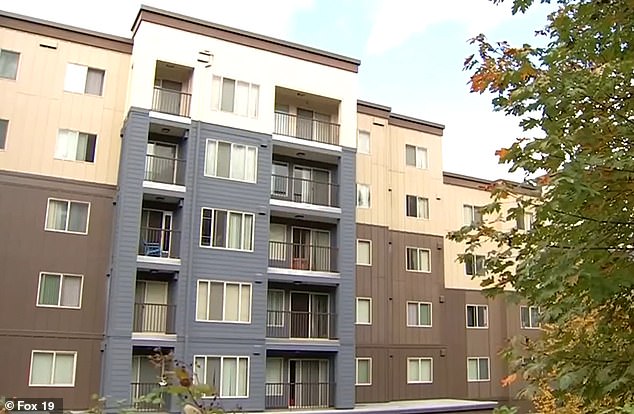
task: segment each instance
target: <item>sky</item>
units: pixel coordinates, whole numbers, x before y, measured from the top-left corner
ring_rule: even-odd
[[[490,95],[470,94],[468,85],[469,73],[462,70],[464,59],[476,50],[467,41],[482,32],[492,41],[505,40],[518,44],[539,42],[533,33],[545,25],[548,8],[537,4],[524,15],[511,15],[511,0],[496,6],[488,0],[193,0],[18,0],[0,0],[0,9],[7,11],[130,38],[132,25],[140,4],[144,4],[213,22],[275,37],[359,59],[359,99],[391,107],[393,112],[446,125],[443,140],[443,170],[488,179],[504,178],[522,180],[523,174],[508,174],[508,166],[498,164],[495,150],[509,145],[522,133],[515,119],[493,112]]]

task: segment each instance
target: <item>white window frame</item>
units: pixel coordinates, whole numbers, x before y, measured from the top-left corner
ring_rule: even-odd
[[[255,119],[259,118],[259,105],[261,94],[261,88],[259,84],[223,76],[214,75],[212,79],[212,99],[211,106],[213,111],[215,111],[232,114],[239,116]],[[236,91],[238,82],[248,84],[247,109],[247,114],[245,115],[236,112],[237,95]],[[225,79],[230,80],[234,82],[233,99],[233,111],[226,111],[222,109],[222,99]],[[252,95],[257,88],[257,95],[252,103]]]
[[[198,279],[196,289],[196,302],[195,321],[198,322],[218,323],[241,324],[251,324],[253,309],[253,287],[251,283],[204,279]],[[216,319],[199,319],[198,311],[199,291],[201,284],[206,284],[207,288],[207,296],[206,313],[208,318],[209,318],[209,302],[210,298],[209,291],[209,285],[212,283],[216,283],[223,284],[223,296],[222,319],[216,320]],[[249,312],[247,321],[242,321],[238,320],[236,321],[226,320],[226,311],[227,301],[226,299],[227,285],[239,285],[238,305],[238,319],[239,317],[242,306],[242,289],[248,287],[250,292],[249,299]]]
[[[7,119],[0,118],[0,123],[6,123],[6,128],[4,128],[4,136],[0,135],[0,152],[2,152],[6,150],[7,146],[7,142],[9,134],[9,129],[10,121]]]
[[[357,141],[357,151],[359,154],[363,154],[368,155],[371,153],[371,135],[370,131],[364,130],[358,130]],[[367,151],[362,151],[362,146],[360,145],[361,141],[361,136],[367,136]]]
[[[406,301],[406,327],[427,328],[431,328],[433,324],[433,306],[431,302],[417,301]],[[421,305],[425,305],[429,307],[430,322],[429,325],[420,324],[420,309]],[[409,305],[417,305],[417,320],[418,324],[410,324],[409,317]]]
[[[488,305],[480,304],[465,304],[465,324],[466,328],[471,329],[489,329],[489,312]],[[469,323],[468,318],[468,313],[469,307],[475,307],[475,318],[476,326],[469,326],[468,323]],[[479,326],[478,311],[477,309],[481,307],[485,308],[485,322],[484,326]]]
[[[481,277],[486,276],[486,256],[484,255],[469,253],[464,261],[464,272],[466,276],[475,277]],[[474,273],[470,275],[467,271],[467,261],[469,257],[472,261],[472,265]],[[478,273],[477,262],[478,264],[478,258],[482,258],[483,262],[483,267],[482,265],[481,273]]]
[[[407,384],[428,384],[433,383],[433,357],[408,357],[407,360],[406,374],[407,376]],[[430,380],[420,380],[420,365],[421,361],[430,361]],[[409,362],[411,361],[418,361],[419,365],[419,379],[415,381],[410,381],[410,371]]]
[[[254,252],[255,232],[255,214],[249,212],[230,210],[207,207],[201,207],[201,216],[199,240],[199,247],[203,248],[216,249],[244,252]],[[242,246],[244,246],[245,239],[244,234],[245,229],[244,222],[244,217],[248,215],[252,216],[251,245],[251,249],[240,248],[240,249],[218,246],[213,246],[214,224],[214,211],[223,211],[227,213],[227,223],[225,231],[225,241],[228,246],[229,234],[229,215],[232,213],[241,214],[243,218],[241,222],[242,242]],[[211,210],[210,245],[203,245],[202,243],[204,212],[206,210]]]
[[[218,396],[222,398],[241,399],[249,398],[250,384],[250,357],[243,355],[194,355],[193,359],[194,373],[196,368],[196,358],[205,358],[205,363],[206,365],[209,358],[220,358],[220,377],[218,383],[218,390],[215,390]],[[223,387],[222,387],[224,364],[225,359],[236,359],[236,366],[239,362],[239,359],[246,359],[247,363],[246,380],[246,395],[240,396],[226,395],[222,394]],[[193,375],[195,384],[207,384],[207,378],[201,379],[197,378],[197,375]],[[217,398],[213,395],[206,395],[202,398]],[[206,366],[201,370],[206,374]]]
[[[431,273],[432,265],[431,261],[432,259],[431,253],[431,249],[427,248],[423,248],[411,246],[406,246],[405,251],[405,268],[407,272],[422,273]],[[416,250],[419,256],[421,251],[425,251],[428,252],[429,256],[429,269],[427,270],[408,269],[408,249],[412,249]],[[420,259],[420,255],[419,258],[419,263],[421,263]]]
[[[82,201],[76,200],[72,200],[49,197],[47,200],[47,206],[44,225],[45,231],[64,233],[83,235],[87,235],[89,231],[90,218],[91,206],[91,202]],[[66,219],[65,230],[61,230],[47,227],[49,213],[50,203],[51,200],[56,201],[67,202],[68,207]],[[79,232],[67,230],[68,228],[70,217],[70,208],[72,203],[86,204],[88,205],[86,221],[86,232]]]
[[[64,86],[63,90],[66,92],[86,95],[103,97],[106,87],[106,70],[77,63],[68,62],[66,66],[65,78],[64,82]],[[83,81],[84,86],[82,91],[71,88],[67,89],[68,85],[68,79],[69,67],[70,65],[78,67],[85,68],[84,76]],[[102,72],[103,74],[101,85],[101,90],[99,95],[95,94],[86,92],[87,80],[88,77],[87,74],[89,70],[98,71]]]
[[[406,197],[405,209],[406,217],[411,218],[413,218],[423,220],[430,220],[430,205],[429,198],[424,197],[415,195],[407,194]],[[415,216],[411,216],[407,214],[408,205],[408,201],[407,198],[409,197],[414,197],[416,201],[416,214]],[[427,208],[426,211],[426,216],[421,216],[418,214],[419,210],[419,205],[423,199],[424,201],[425,199]]]
[[[363,266],[372,266],[372,241],[367,239],[357,239],[357,254],[356,265]],[[359,262],[358,248],[360,243],[367,243],[369,246],[369,263],[363,263]]]
[[[464,226],[476,226],[483,221],[484,218],[481,209],[482,207],[470,204],[463,204],[462,214],[463,218],[462,218]],[[470,219],[468,224],[465,215],[465,209],[470,209]],[[477,218],[478,214],[479,212],[479,216],[480,221],[478,222]]]
[[[36,295],[36,307],[56,308],[73,309],[81,309],[82,305],[84,275],[77,274],[50,272],[43,271],[39,273],[38,283],[38,287]],[[60,277],[60,288],[58,294],[58,305],[54,305],[42,304],[39,303],[40,294],[40,290],[42,286],[42,281],[45,275],[51,275]],[[79,304],[77,307],[73,306],[65,306],[61,304],[61,300],[64,280],[67,277],[79,277],[81,280],[80,284],[79,297]]]
[[[429,167],[429,158],[428,149],[425,147],[409,144],[405,144],[405,165],[409,167],[413,167],[418,169],[427,170]],[[415,152],[415,165],[407,164],[407,147],[413,147]],[[419,150],[424,151],[425,156],[424,161],[424,166],[419,166]]]
[[[357,183],[356,186],[356,207],[359,208],[363,209],[367,209],[371,208],[371,186],[367,184]],[[359,204],[359,200],[360,190],[361,187],[367,188],[367,203]]]
[[[282,289],[269,288],[267,291],[267,327],[271,327],[280,328],[285,326],[286,322],[286,318],[287,312],[290,316],[290,311],[287,310],[287,301],[290,301],[290,295],[287,295],[285,291]],[[282,311],[269,309],[268,296],[269,292],[274,292],[282,294]],[[281,317],[275,316],[273,323],[269,323],[268,311],[282,312]],[[278,322],[276,319],[282,320]]]
[[[0,54],[1,56],[2,52],[7,52],[11,54],[16,54],[17,58],[16,69],[14,77],[8,77],[0,76],[0,79],[16,81],[17,79],[20,68],[21,54],[22,53],[13,50],[5,49],[0,48]]]
[[[32,350],[31,354],[29,370],[29,387],[62,387],[66,388],[75,386],[76,377],[77,359],[77,351],[41,350]],[[53,354],[53,361],[51,373],[51,384],[34,384],[32,380],[33,366],[34,356],[36,353],[49,354]],[[52,383],[55,375],[55,361],[57,354],[69,355],[73,355],[73,366],[72,383],[64,384],[56,384]]]
[[[532,310],[536,308],[539,315],[539,307],[532,305],[522,305],[519,307],[520,327],[521,329],[536,330],[540,329],[541,325],[539,320],[535,321],[532,320]],[[529,325],[525,326],[523,325],[522,316],[522,310],[523,308],[527,309],[528,313],[529,321]]]
[[[372,384],[372,358],[370,357],[359,357],[355,358],[355,385],[358,386],[371,386]],[[359,362],[361,361],[367,361],[368,363],[368,382],[359,382]]]
[[[70,129],[60,128],[57,134],[55,148],[54,159],[60,160],[71,161],[93,164],[96,162],[97,156],[97,146],[98,136],[99,135]],[[94,146],[93,159],[92,161],[77,159],[76,154],[76,149],[75,152],[74,157],[57,157],[60,134],[62,131],[69,132],[74,134],[74,138],[78,143],[80,135],[85,135],[89,137],[87,138],[94,137],[95,142]]]
[[[241,143],[212,139],[206,139],[205,148],[204,171],[203,169],[204,176],[221,179],[249,183],[257,183],[258,168],[258,148],[255,146]],[[233,162],[234,156],[234,148],[237,146],[241,146],[245,147],[244,161],[245,163],[245,172],[246,170],[246,161],[248,150],[253,148],[255,151],[255,163],[253,167],[254,175],[252,180],[236,178],[232,178],[232,174],[234,166]],[[217,176],[218,154],[218,143],[228,144],[231,145],[229,164],[229,177]],[[212,172],[208,171],[208,158],[207,154],[210,143],[214,143],[216,147],[215,154],[215,171]]]
[[[520,231],[527,232],[531,231],[533,226],[534,220],[534,213],[525,212],[520,214],[522,215],[521,216],[516,218],[516,229]],[[523,223],[523,228],[520,228],[519,223],[521,222],[519,221],[520,217]]]
[[[273,384],[280,384],[272,390],[265,386],[265,397],[280,397],[284,395],[284,388],[285,382],[284,378],[285,371],[284,358],[280,357],[265,357],[265,384],[271,384],[268,380],[268,376],[267,367],[269,361],[279,361],[280,365],[280,375],[276,382],[272,383]]]
[[[355,324],[358,325],[372,325],[372,298],[370,297],[356,297],[355,318]],[[359,302],[368,302],[369,307],[368,318],[368,322],[363,321],[359,321]]]
[[[491,377],[490,358],[488,357],[467,357],[467,382],[489,382],[491,381]],[[476,379],[469,379],[469,361],[471,361],[472,360],[477,360],[478,368],[476,377],[478,378]],[[487,368],[488,378],[484,379],[480,378],[480,361],[482,360],[486,360],[487,362]]]

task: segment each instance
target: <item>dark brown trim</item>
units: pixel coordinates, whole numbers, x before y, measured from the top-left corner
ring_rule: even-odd
[[[488,186],[497,183],[504,183],[511,187],[511,190],[518,193],[531,196],[535,196],[539,195],[539,190],[532,186],[525,184],[503,179],[494,180],[490,180],[469,176],[448,172],[443,172],[443,183],[447,185],[452,185],[479,190],[486,191]]]
[[[187,16],[144,5],[141,6],[132,28],[134,37],[141,21],[145,21],[190,32],[272,52],[356,73],[360,64],[359,60],[290,42],[285,41],[213,23]]]
[[[0,169],[0,183],[9,185],[22,187],[43,188],[47,189],[51,188],[48,183],[56,184],[63,187],[65,191],[80,193],[91,195],[103,195],[103,190],[115,192],[116,186],[112,185],[79,180],[62,178],[58,177],[3,170]],[[77,191],[77,186],[82,186],[81,191]]]
[[[389,107],[365,101],[359,100],[357,102],[357,112],[366,115],[388,119],[390,124],[391,125],[431,134],[439,136],[443,136],[444,125],[420,119],[398,114],[392,113],[392,109]]]
[[[12,13],[0,10],[0,27],[4,27],[16,30],[59,39],[128,54],[132,54],[132,40],[130,39],[97,32],[31,17]]]

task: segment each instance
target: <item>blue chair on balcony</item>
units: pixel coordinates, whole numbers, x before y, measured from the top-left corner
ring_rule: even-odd
[[[156,242],[144,242],[144,250],[145,256],[160,257],[162,256],[162,253],[160,243]]]

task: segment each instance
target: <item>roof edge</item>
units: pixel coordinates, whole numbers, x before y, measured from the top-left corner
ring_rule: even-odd
[[[485,187],[495,183],[502,182],[516,187],[515,191],[522,194],[529,195],[535,195],[539,192],[538,188],[525,183],[522,183],[506,179],[500,179],[492,180],[455,173],[443,171],[443,183],[449,185],[454,185],[469,188],[485,191]]]
[[[445,125],[421,119],[399,114],[393,113],[391,107],[386,106],[362,100],[357,100],[357,112],[360,113],[372,116],[381,117],[387,119],[391,125],[428,133],[442,137]]]

